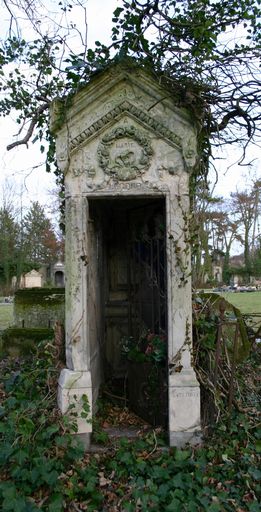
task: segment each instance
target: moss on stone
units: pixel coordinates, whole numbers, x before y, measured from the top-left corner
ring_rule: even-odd
[[[48,338],[52,337],[54,332],[53,329],[47,328],[26,328],[10,327],[3,332],[2,336],[4,339],[9,338],[21,338],[32,339],[36,341],[42,340],[46,337]]]
[[[65,291],[64,288],[27,288],[29,289],[18,290],[15,294],[14,301],[15,305],[24,305],[22,306],[31,305],[39,305],[42,307],[48,307],[56,305],[59,305],[64,302]]]
[[[64,323],[65,311],[65,292],[64,288],[31,288],[29,289],[18,290],[15,294],[14,303],[14,325],[21,328],[49,328],[53,326],[57,320]]]
[[[28,355],[28,354],[36,351],[37,346],[40,341],[51,339],[54,337],[54,333],[53,329],[43,328],[22,328],[12,327],[7,329],[1,334],[2,342],[1,350],[3,354],[8,354],[12,356],[23,355]]]

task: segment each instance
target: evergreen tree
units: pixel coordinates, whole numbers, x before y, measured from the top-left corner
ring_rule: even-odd
[[[48,264],[56,259],[59,253],[59,244],[58,242],[50,221],[46,215],[43,207],[37,201],[32,203],[30,209],[24,218],[23,224],[24,250],[27,262],[32,262],[35,266],[39,266],[42,264]]]
[[[0,281],[2,285],[5,289],[5,293],[7,293],[11,283],[11,279],[16,273],[16,269],[18,253],[18,245],[19,227],[12,212],[10,208],[2,207],[4,208],[0,208]]]

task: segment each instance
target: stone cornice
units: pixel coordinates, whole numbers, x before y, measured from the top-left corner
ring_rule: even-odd
[[[182,150],[182,142],[181,138],[155,119],[128,101],[124,101],[104,115],[70,141],[70,151],[74,150],[81,144],[94,136],[97,136],[97,132],[103,129],[113,121],[114,121],[125,113],[130,115],[138,121],[145,125],[176,147]]]

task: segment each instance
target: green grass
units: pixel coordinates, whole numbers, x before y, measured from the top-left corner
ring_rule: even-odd
[[[0,304],[0,330],[3,330],[10,326],[13,322],[13,304]]]
[[[242,314],[261,313],[261,291],[256,292],[247,292],[241,293],[225,292],[220,294],[225,298],[241,311]]]
[[[240,310],[243,315],[249,315],[247,322],[248,325],[253,328],[254,332],[260,331],[261,324],[261,291],[256,292],[246,292],[242,293],[224,292],[219,295],[223,295],[225,299],[230,302],[236,307]],[[251,316],[251,314],[259,314],[260,316]]]

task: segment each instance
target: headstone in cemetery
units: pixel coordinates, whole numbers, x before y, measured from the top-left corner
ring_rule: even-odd
[[[42,287],[43,283],[43,277],[41,273],[34,269],[33,268],[30,272],[26,273],[21,276],[21,280],[20,287],[23,288],[33,288]]]

